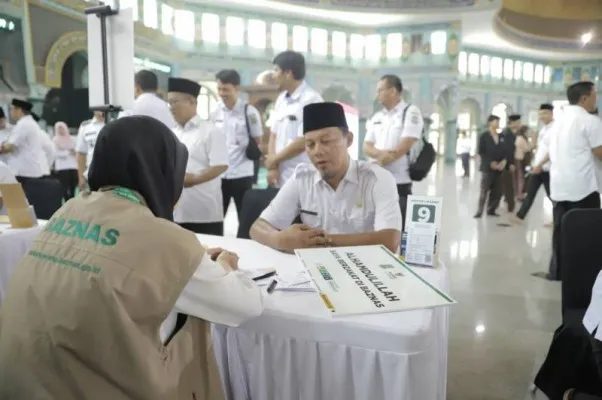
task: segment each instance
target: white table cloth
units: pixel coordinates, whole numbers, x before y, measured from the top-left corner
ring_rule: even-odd
[[[0,224],[0,305],[5,295],[9,279],[14,269],[21,259],[26,253],[35,237],[40,231],[40,226],[29,229],[13,229],[7,224]]]
[[[213,331],[215,350],[228,398],[232,400],[433,400],[446,399],[446,389],[448,328],[448,308],[362,316],[331,318],[316,293],[296,293],[275,291],[269,299],[267,308],[263,315],[236,328],[214,326]],[[295,256],[281,253],[249,240],[203,235],[198,235],[201,243],[213,247],[221,247],[239,253],[239,267],[245,269],[273,267],[280,271],[302,270]],[[437,269],[413,268],[416,272],[438,288],[448,291],[447,269],[443,266]]]

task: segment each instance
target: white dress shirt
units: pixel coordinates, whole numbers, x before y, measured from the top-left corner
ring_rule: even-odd
[[[223,102],[219,103],[214,111],[211,115],[211,121],[225,133],[228,153],[228,169],[224,176],[225,179],[234,179],[246,177],[252,177],[254,174],[254,162],[246,157],[246,149],[249,143],[249,134],[254,138],[260,138],[263,134],[261,117],[257,109],[253,105],[248,105],[246,118],[248,121],[250,133],[248,132],[244,113],[245,104],[242,100],[238,99],[232,110],[228,109]]]
[[[13,128],[13,126],[7,123],[6,123],[4,128],[0,130],[0,144],[7,140]],[[8,157],[6,154],[0,154],[0,161],[5,162],[5,164]]]
[[[592,289],[592,295],[590,304],[583,318],[583,324],[588,332],[591,334],[596,330],[595,339],[602,341],[602,329],[598,329],[602,321],[602,270],[598,275]]]
[[[533,165],[539,164],[549,152],[550,142],[550,136],[554,122],[553,121],[542,127],[538,135],[536,152],[533,161]],[[550,171],[550,162],[548,161],[541,167],[545,171]]]
[[[56,149],[54,144],[48,133],[41,129],[39,129],[40,135],[40,139],[47,163],[48,173],[45,175],[49,175],[53,165],[56,158]]]
[[[75,156],[70,149],[62,149],[55,145],[56,150],[55,169],[56,171],[69,170],[77,170],[77,161]],[[68,136],[71,142],[73,147],[73,151],[75,151],[75,145],[76,139],[72,136]]]
[[[397,106],[390,110],[383,109],[375,114],[366,124],[366,135],[364,141],[373,143],[375,148],[379,150],[393,150],[398,146],[402,139],[407,137],[421,139],[424,123],[422,115],[418,107],[410,104],[406,112],[405,120],[403,120],[404,109],[409,105],[402,100]],[[410,160],[409,153],[383,167],[391,172],[395,178],[397,184],[406,184],[412,182],[409,173]]]
[[[599,190],[597,181],[598,171],[598,163],[591,149],[602,146],[602,121],[596,116],[591,115],[582,107],[575,105],[565,106],[563,116],[560,120],[556,121],[550,134],[550,187],[552,201],[567,201],[576,202]]]
[[[189,315],[214,323],[232,326],[237,326],[246,321],[261,314],[264,308],[264,296],[262,291],[250,278],[246,277],[240,272],[228,272],[205,253],[201,262],[191,279],[185,287],[177,300],[174,308],[160,327],[160,337],[163,342],[170,336],[175,327],[178,313]]]
[[[126,116],[139,115],[152,117],[164,123],[167,127],[172,128],[176,126],[176,122],[173,118],[171,111],[168,104],[154,93],[141,93],[135,100],[132,109],[124,111],[119,114],[119,118]]]
[[[6,162],[16,176],[31,178],[38,178],[47,175],[50,173],[46,155],[44,151],[44,147],[41,129],[31,116],[27,115],[19,120],[13,129],[6,142],[16,146],[15,150],[7,154]]]
[[[471,153],[472,149],[472,143],[471,139],[467,137],[462,137],[458,142],[458,150],[460,154],[467,154]]]
[[[174,129],[174,133],[187,148],[189,155],[186,172],[199,174],[211,167],[228,165],[228,155],[225,136],[221,130],[208,121],[204,121],[197,115],[186,123],[184,127],[177,125]],[[184,189],[180,198],[174,210],[174,220],[178,223],[204,223],[221,222],[224,218],[221,187],[221,176],[207,182]]]
[[[309,104],[323,102],[323,99],[319,93],[310,87],[303,81],[300,86],[290,95],[285,91],[280,94],[275,103],[274,108],[270,117],[270,126],[272,133],[276,135],[276,141],[275,150],[277,154],[297,139],[303,137],[303,108]],[[309,162],[309,160],[304,150],[304,152],[279,164],[279,187],[281,187],[293,176],[295,169],[299,164]]]
[[[94,118],[90,120],[85,121],[81,124],[78,132],[76,144],[76,153],[87,154],[86,165],[86,170],[83,175],[87,178],[87,170],[91,164],[95,146],[98,135],[101,129],[104,127],[105,123]]]
[[[303,223],[314,228],[324,229],[328,234],[347,234],[371,232],[387,229],[401,230],[402,220],[395,180],[391,174],[374,163],[350,160],[348,170],[344,178],[335,190],[322,179],[319,172],[310,164],[300,164],[291,180],[287,181],[270,204],[263,212],[260,217],[281,231],[290,225],[299,214]]]

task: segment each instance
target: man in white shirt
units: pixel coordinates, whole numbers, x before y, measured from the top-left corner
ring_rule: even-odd
[[[1,143],[7,140],[10,133],[12,129],[12,127],[8,122],[3,108],[1,106],[0,108],[0,143]],[[0,161],[5,161],[2,155],[0,155]]]
[[[422,135],[424,124],[422,114],[417,106],[406,103],[402,98],[403,87],[400,78],[394,75],[383,75],[377,85],[377,91],[378,101],[384,108],[376,113],[367,123],[366,135],[364,141],[364,150],[365,154],[392,173],[396,181],[403,220],[401,224],[405,224],[407,197],[412,194],[412,181],[409,173],[410,161],[410,151]]]
[[[6,163],[15,174],[17,181],[23,183],[29,180],[41,178],[50,173],[43,147],[42,139],[40,133],[40,128],[31,115],[33,105],[29,102],[13,98],[10,108],[11,119],[17,122],[9,137],[0,146],[0,154],[7,154],[8,156]]]
[[[522,204],[516,216],[519,220],[523,220],[529,211],[538,192],[539,188],[543,185],[548,198],[550,195],[550,171],[549,153],[550,135],[554,123],[553,118],[553,105],[546,103],[540,105],[539,118],[543,125],[537,137],[537,147],[533,162],[533,167],[528,182],[527,195]]]
[[[243,198],[246,191],[252,188],[254,180],[254,162],[247,157],[247,149],[252,139],[255,143],[255,149],[259,149],[260,140],[263,135],[261,117],[257,109],[239,98],[240,76],[236,70],[227,69],[221,71],[216,75],[218,94],[221,99],[215,110],[211,115],[211,120],[214,125],[222,130],[226,137],[228,156],[228,169],[222,180],[223,210],[225,214],[233,197],[240,222]]]
[[[15,183],[17,182],[13,172],[10,169],[6,164],[1,161],[0,162],[0,184],[4,184]],[[2,193],[0,193],[0,215],[4,215],[3,206]]]
[[[461,131],[458,143],[458,151],[461,157],[462,166],[464,171],[463,177],[468,178],[470,175],[470,159],[472,148],[472,144],[471,140],[467,136],[465,131]]]
[[[47,164],[48,173],[49,175],[53,165],[56,158],[56,149],[48,133],[41,128],[39,130],[40,138],[45,157]],[[35,113],[30,113],[37,125],[41,118]]]
[[[393,252],[397,251],[400,244],[401,216],[394,177],[375,163],[351,160],[347,151],[353,140],[353,134],[349,132],[342,105],[335,103],[308,104],[304,109],[304,128],[306,150],[312,164],[300,164],[293,177],[287,181],[270,204],[253,225],[250,232],[251,238],[270,247],[283,251],[291,251],[298,248],[332,246],[383,245]],[[303,224],[291,224],[297,216],[301,217]]]
[[[79,128],[76,143],[76,155],[78,175],[78,185],[80,190],[84,190],[87,185],[87,171],[92,159],[97,138],[100,131],[105,125],[105,116],[103,112],[95,111],[92,119],[82,122]]]
[[[167,127],[172,128],[176,125],[170,110],[168,104],[159,97],[157,93],[158,89],[158,78],[154,72],[147,70],[140,70],[135,75],[135,100],[132,109],[122,112],[119,117],[131,115],[143,115],[152,117],[164,123]]]
[[[200,92],[200,84],[189,80],[178,78],[170,78],[168,85],[168,101],[177,124],[174,131],[179,140],[185,145],[189,153],[184,184],[184,189],[174,212],[174,221],[190,231],[216,235],[223,235],[223,223],[224,215],[220,177],[228,168],[228,154],[225,134],[211,123],[203,120],[197,115],[197,99]]]
[[[309,162],[305,151],[303,133],[303,106],[313,103],[324,101],[319,93],[307,85],[304,80],[306,73],[305,59],[301,53],[290,51],[284,51],[276,56],[273,61],[274,67],[274,79],[282,91],[276,101],[270,119],[270,125],[271,133],[268,148],[268,155],[265,161],[265,165],[268,170],[268,182],[271,186],[282,187],[292,176],[298,164]]]
[[[600,208],[600,197],[597,179],[597,160],[602,160],[602,121],[596,116],[589,114],[596,109],[597,101],[595,85],[591,82],[578,82],[568,87],[567,94],[569,105],[565,107],[562,118],[555,122],[550,137],[550,182],[551,198],[554,202],[553,218],[554,222],[553,241],[553,255],[549,273],[543,277],[550,280],[562,280],[561,249],[561,222],[564,215],[569,211],[576,208]]]

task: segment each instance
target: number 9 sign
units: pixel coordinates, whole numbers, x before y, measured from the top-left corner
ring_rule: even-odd
[[[431,224],[435,222],[435,217],[436,209],[435,205],[427,204],[414,204],[412,211],[412,222],[427,223]]]

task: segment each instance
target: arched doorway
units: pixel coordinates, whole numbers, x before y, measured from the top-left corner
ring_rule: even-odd
[[[199,95],[197,99],[197,114],[204,120],[209,120],[211,114],[215,109],[219,101],[219,100],[216,94],[217,92],[217,86],[215,82],[211,81],[206,81],[204,82],[199,82],[201,87]]]
[[[466,98],[460,104],[457,119],[457,125],[458,133],[465,133],[472,143],[471,155],[476,155],[476,150],[478,137],[481,121],[481,108],[479,103],[474,98]]]

